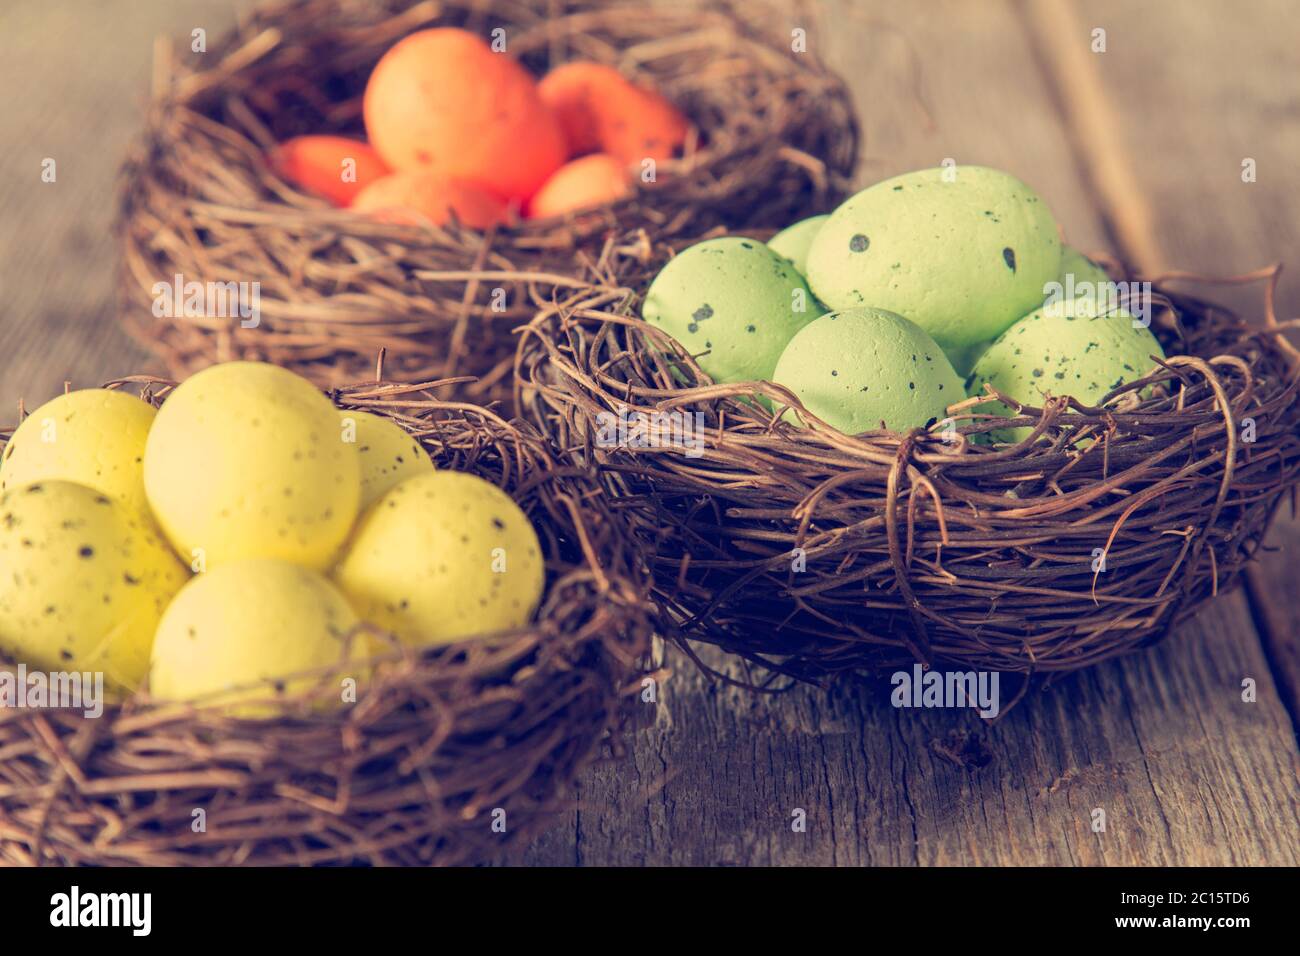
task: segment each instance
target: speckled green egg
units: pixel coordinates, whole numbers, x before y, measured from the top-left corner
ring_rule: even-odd
[[[1073,297],[1096,296],[1098,284],[1110,284],[1110,277],[1103,268],[1070,246],[1062,246],[1062,256],[1057,281],[1061,287],[1061,294],[1072,288],[1075,293]]]
[[[792,390],[812,413],[848,435],[880,428],[881,421],[894,432],[925,425],[942,418],[948,405],[965,399],[963,383],[936,342],[920,327],[895,313],[873,308],[856,308],[823,315],[794,336],[778,362],[774,380]]]
[[[143,456],[147,436],[156,414],[153,407],[130,393],[104,389],[85,389],[61,395],[37,408],[18,426],[0,458],[0,492],[46,480],[71,481],[90,487],[141,510],[147,509],[143,480]]]
[[[1156,366],[1151,356],[1165,357],[1160,344],[1148,329],[1134,323],[1134,317],[1123,309],[1099,315],[1084,298],[1033,311],[1004,332],[978,360],[970,377],[969,395],[981,395],[986,381],[1005,394],[1034,406],[1041,406],[1044,395],[1072,396],[1085,405],[1096,405],[1104,395],[1128,381],[1142,377]],[[1020,441],[1032,430],[1027,428],[1003,429],[993,434],[996,440]],[[976,407],[975,412],[1012,415],[1012,410],[993,400]]]
[[[1057,277],[1061,257],[1057,226],[1045,202],[1018,179],[998,170],[974,166],[921,170],[885,180],[853,196],[836,209],[818,233],[808,254],[807,278],[817,297],[833,310],[869,306],[899,313],[924,328],[955,361],[974,345],[990,340],[1044,300],[1046,284]]]
[[[273,557],[320,570],[328,567],[352,527],[359,510],[361,465],[356,443],[345,441],[338,410],[320,391],[299,376],[270,364],[234,361],[204,369],[177,387],[160,409],[146,444],[144,467],[145,490],[158,522],[185,562],[210,570],[228,561]]]
[[[118,690],[135,690],[147,672],[150,650],[161,614],[189,576],[143,513],[100,491],[70,482],[44,481],[6,491],[0,498],[0,656],[50,671],[103,671],[106,685]]]
[[[364,642],[349,636],[359,619],[337,588],[318,572],[279,560],[255,559],[228,563],[193,578],[174,599],[160,620],[152,653],[149,687],[151,695],[159,700],[216,702],[239,716],[256,717],[275,709],[269,698],[311,687],[320,682],[319,670],[364,655]]]
[[[643,319],[664,329],[694,355],[702,369],[718,383],[769,380],[782,350],[796,332],[821,313],[806,283],[791,263],[761,242],[736,236],[703,241],[682,251],[666,264],[649,288],[642,309]]]
[[[802,276],[806,276],[808,252],[815,237],[829,217],[827,213],[802,220],[779,232],[769,240],[768,245],[772,250],[790,261]]]
[[[536,532],[517,504],[496,486],[474,475],[450,471],[434,471],[407,479],[385,494],[363,516],[333,576],[362,618],[390,631],[405,643],[416,646],[439,644],[521,627],[529,621],[540,600],[544,581],[544,562]]]
[[[343,410],[340,414],[346,437],[350,428],[360,457],[361,471],[361,494],[360,509],[364,510],[385,493],[408,477],[433,470],[434,466],[428,454],[416,439],[390,419],[359,410]]]

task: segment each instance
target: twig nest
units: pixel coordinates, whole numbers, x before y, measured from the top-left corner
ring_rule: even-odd
[[[219,360],[257,359],[291,367],[325,386],[364,379],[379,348],[387,347],[390,372],[408,380],[463,377],[437,391],[478,401],[507,399],[515,330],[551,288],[532,277],[574,274],[605,256],[610,237],[641,233],[649,242],[691,236],[718,226],[769,227],[828,210],[841,196],[857,162],[858,131],[846,87],[808,52],[791,52],[791,17],[785,5],[584,0],[539,5],[493,0],[360,4],[344,0],[301,0],[260,6],[202,56],[185,54],[162,64],[157,100],[125,171],[121,210],[123,315],[129,329],[179,377]],[[447,148],[433,151],[404,116],[412,98],[453,96],[465,90],[462,125],[509,113],[492,131],[443,128],[434,131]],[[322,169],[338,170],[340,138],[359,141],[369,125],[377,152],[359,150],[347,193],[366,214],[331,208],[311,187]],[[600,149],[622,167],[613,172],[605,160],[598,190],[580,190],[564,175],[530,211],[526,201],[572,150]],[[480,103],[486,71],[513,75],[524,92]],[[562,109],[562,151],[545,132],[543,101]],[[476,43],[452,56],[433,55],[427,47],[462,43],[451,27],[476,36]],[[239,311],[209,291],[239,282]],[[520,73],[553,79],[530,92]],[[375,173],[389,166],[399,179],[388,184]]]
[[[441,493],[458,481],[491,500],[482,513],[448,508],[445,529],[416,524],[409,532],[422,541],[439,532],[448,564],[486,556],[506,536],[510,579],[442,593],[452,622],[458,609],[485,600],[511,610],[473,638],[444,626],[434,647],[422,628],[405,644],[379,629],[406,619],[369,626],[330,577],[274,556],[220,563],[186,581],[187,571],[150,523],[127,503],[78,484],[52,479],[0,496],[0,577],[20,585],[0,594],[0,690],[17,694],[18,663],[50,671],[102,670],[124,691],[142,678],[153,641],[153,688],[97,701],[103,712],[33,705],[0,707],[0,815],[6,822],[0,860],[10,864],[174,865],[455,864],[486,861],[527,842],[570,803],[573,780],[592,759],[616,751],[648,662],[651,624],[646,567],[603,494],[584,470],[556,453],[529,426],[509,424],[486,409],[429,400],[430,385],[373,384],[298,395],[265,402],[260,425],[293,403],[345,444],[371,443],[370,453],[419,461],[418,473],[396,487]],[[139,391],[162,424],[185,387],[137,376],[109,387]],[[427,572],[408,550],[407,566],[386,568],[396,580]],[[368,495],[392,475],[366,466]],[[49,573],[61,599],[49,610],[35,597],[51,593]],[[50,657],[68,632],[85,637]],[[255,387],[219,400],[246,404]],[[369,513],[388,510],[381,490]],[[426,594],[413,594],[415,610],[427,609]],[[244,416],[249,442],[259,426]],[[65,520],[42,520],[41,507]]]
[[[659,247],[651,256],[616,262],[600,278],[541,309],[520,342],[518,391],[526,414],[561,447],[578,449],[600,472],[652,561],[662,630],[680,641],[709,641],[780,674],[819,683],[843,675],[924,663],[1027,673],[1070,671],[1150,643],[1235,580],[1258,546],[1275,509],[1300,481],[1300,405],[1291,353],[1273,316],[1253,327],[1221,307],[1156,286],[1150,318],[1157,356],[1081,400],[1022,391],[987,395],[1016,412],[1010,419],[957,391],[943,412],[881,412],[891,429],[835,413],[844,388],[795,388],[778,373],[775,382],[716,381],[695,344],[639,317],[653,277],[673,252]],[[834,361],[799,370],[796,379],[850,372],[843,385],[876,387],[886,375],[927,359],[925,340],[874,358],[850,334],[830,334],[845,318],[820,317],[792,338],[826,331]],[[910,377],[915,388],[962,385],[950,367],[930,378]],[[1051,368],[1080,370],[1086,359],[1076,350]],[[1024,441],[996,443],[988,433],[1017,428]],[[834,219],[813,239],[812,257]],[[870,359],[875,375],[853,364]],[[837,247],[852,237],[831,233]]]

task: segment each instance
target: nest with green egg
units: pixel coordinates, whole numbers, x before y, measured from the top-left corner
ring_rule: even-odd
[[[180,384],[141,376],[65,394],[31,413],[13,434],[0,433],[0,568],[0,755],[0,859],[15,865],[182,865],[455,864],[488,860],[518,849],[573,804],[572,783],[590,762],[617,750],[650,664],[646,568],[587,474],[556,456],[532,430],[479,407],[432,400],[430,383],[402,385],[378,381],[321,392],[288,371],[255,363],[228,363]],[[102,674],[104,695],[95,702],[56,699],[52,689],[82,674]]]
[[[816,683],[919,663],[1034,674],[1069,672],[1152,643],[1234,581],[1258,550],[1270,519],[1300,482],[1300,365],[1271,304],[1278,270],[1261,271],[1266,301],[1262,321],[1248,323],[1228,310],[1157,281],[1146,297],[1116,263],[1104,268],[1063,245],[1051,213],[1027,185],[994,169],[947,167],[899,176],[867,188],[829,215],[793,224],[774,237],[716,232],[700,241],[659,246],[649,260],[612,253],[592,268],[586,288],[557,289],[522,337],[515,365],[523,411],[567,453],[596,466],[652,562],[661,629],[689,651],[694,639],[714,644],[759,666],[746,681],[766,687],[783,676]],[[1075,285],[1094,291],[1075,300],[1059,293]]]
[[[733,227],[773,226],[802,208],[828,208],[841,197],[857,161],[858,130],[847,89],[810,51],[791,47],[806,22],[779,4],[715,0],[691,6],[630,0],[565,0],[541,5],[517,0],[386,0],[365,5],[339,0],[295,0],[256,6],[233,32],[202,53],[164,51],[146,127],[124,171],[120,221],[123,258],[119,287],[126,327],[179,378],[214,362],[243,358],[275,362],[328,387],[365,378],[377,349],[386,348],[391,375],[407,382],[455,378],[437,394],[481,403],[509,399],[513,330],[533,316],[525,273],[575,274],[600,255],[609,238],[637,229],[639,244],[692,235],[721,223]],[[539,197],[527,183],[505,197],[530,217],[482,212],[500,197],[446,200],[457,216],[449,223],[425,214],[404,223],[337,208],[338,157],[331,189],[313,188],[293,168],[304,152],[283,163],[285,144],[315,137],[320,157],[333,156],[331,141],[368,135],[381,156],[354,165],[357,177],[380,160],[407,176],[404,164],[430,157],[475,175],[493,164],[520,175],[540,162],[536,116],[523,117],[527,135],[492,127],[493,111],[538,99],[535,90],[467,104],[464,115],[440,116],[442,134],[415,141],[429,117],[414,89],[479,91],[487,66],[510,57],[530,79],[574,64],[621,75],[640,91],[653,90],[683,114],[689,130],[654,153],[653,175],[612,143],[585,157],[582,143],[569,149],[575,166],[615,151],[637,174],[619,198],[536,218]],[[485,69],[446,77],[449,61],[432,51],[407,87],[387,69],[373,108],[367,85],[379,76],[375,66],[417,35],[449,30],[475,38]],[[257,323],[159,305],[159,287],[180,275],[185,283],[258,283],[262,311]],[[610,169],[576,168],[563,189],[589,194]],[[621,99],[609,126],[622,127],[631,115]],[[473,148],[501,140],[503,144],[471,162]],[[456,114],[448,95],[430,107]]]

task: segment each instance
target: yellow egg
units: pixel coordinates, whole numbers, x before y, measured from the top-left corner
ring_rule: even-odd
[[[340,414],[346,440],[350,434],[356,445],[361,462],[361,510],[365,509],[390,489],[409,477],[432,470],[434,466],[427,452],[413,437],[391,420],[360,410],[342,410]]]
[[[473,475],[448,471],[436,471],[407,479],[378,500],[363,516],[334,576],[362,618],[388,630],[410,645],[437,644],[521,627],[529,620],[541,597],[545,569],[536,533],[519,506],[497,487]]]
[[[59,480],[79,483],[143,510],[147,507],[143,481],[143,458],[146,439],[156,414],[153,407],[130,393],[104,389],[88,389],[63,394],[36,409],[17,427],[0,460],[0,491],[22,487],[37,481]]]
[[[217,702],[244,716],[257,716],[274,709],[271,697],[317,686],[322,678],[319,670],[357,656],[361,642],[354,639],[350,648],[346,638],[357,623],[356,615],[336,588],[320,574],[284,561],[262,559],[233,562],[194,577],[171,602],[158,626],[150,672],[150,691],[155,700]]]
[[[160,408],[145,449],[144,478],[147,495],[157,520],[181,557],[198,570],[248,558],[275,558],[322,570],[328,567],[357,517],[360,497],[360,462],[355,442],[345,441],[337,409],[309,382],[283,369],[263,363],[234,362],[206,368],[177,387]]]
[[[135,689],[147,672],[150,649],[159,620],[167,604],[184,583],[188,575],[143,514],[94,489],[68,482],[46,481],[7,491],[0,498],[0,654],[48,670],[103,671],[108,685],[118,689]]]

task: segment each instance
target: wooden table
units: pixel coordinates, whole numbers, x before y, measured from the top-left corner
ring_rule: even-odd
[[[1300,864],[1299,640],[1294,595],[1300,526],[1287,512],[1244,589],[1224,595],[1157,649],[1040,687],[993,726],[956,712],[894,710],[878,685],[757,697],[704,679],[674,653],[667,660],[675,671],[625,761],[596,767],[581,783],[578,809],[519,858],[531,864]],[[1300,60],[1290,0],[1262,0],[1235,6],[1189,0],[979,0],[924,0],[912,4],[827,0],[791,22],[808,30],[810,46],[843,72],[855,91],[867,138],[860,174],[862,184],[948,159],[1004,167],[1043,193],[1076,247],[1119,253],[1151,272],[1172,266],[1225,275],[1300,256],[1293,224],[1300,222],[1300,116],[1293,96]],[[223,0],[10,0],[0,7],[0,209],[0,395],[14,420],[20,396],[32,407],[70,383],[84,387],[152,364],[116,328],[112,293],[114,176],[146,98],[153,38],[205,28],[214,40],[233,17]],[[1293,270],[1279,287],[1278,314],[1300,315],[1300,282]],[[1259,316],[1262,291],[1226,289],[1220,299]],[[57,182],[41,182],[41,163],[56,159]],[[1247,677],[1258,685],[1255,703],[1241,700]],[[1097,808],[1106,811],[1105,833],[1091,828]],[[1255,160],[1256,182],[1241,178],[1246,159]],[[1098,29],[1105,31],[1105,52],[1093,51]],[[799,809],[807,816],[802,833],[791,826]]]

